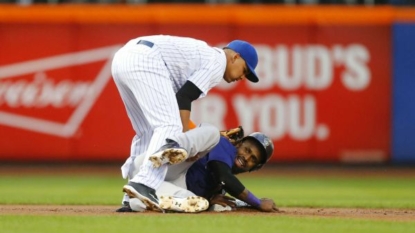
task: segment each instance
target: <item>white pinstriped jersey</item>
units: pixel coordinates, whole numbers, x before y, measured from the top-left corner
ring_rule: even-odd
[[[223,78],[226,66],[226,57],[224,51],[221,49],[209,46],[206,42],[191,38],[162,35],[158,35],[156,36],[148,36],[135,39],[136,42],[141,39],[153,42],[158,48],[171,75],[174,91],[177,92],[184,84],[188,80],[197,86],[202,92],[201,97],[205,97],[209,90],[220,83]]]

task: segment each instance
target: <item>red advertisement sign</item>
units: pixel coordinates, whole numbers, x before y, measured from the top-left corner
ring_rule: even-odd
[[[272,138],[275,144],[274,162],[317,161],[333,162],[344,161],[384,161],[388,159],[390,149],[391,69],[390,28],[386,26],[329,26],[234,26],[204,25],[169,25],[154,27],[150,25],[54,25],[0,24],[0,29],[8,32],[0,37],[0,131],[0,160],[11,161],[122,161],[128,157],[131,140],[134,134],[131,128],[122,103],[111,77],[110,66],[113,53],[128,40],[142,35],[159,34],[168,34],[193,37],[205,40],[214,46],[223,46],[227,42],[237,38],[251,41],[259,51],[259,63],[257,69],[261,81],[257,84],[245,83],[222,85],[212,90],[208,96],[194,103],[192,118],[196,123],[211,122],[221,129],[242,125],[247,133],[258,131],[264,132]]]
[[[364,26],[358,27],[336,26],[325,26],[314,29],[307,27],[295,27],[244,28],[241,32],[241,36],[255,42],[260,54],[260,63],[257,69],[262,79],[259,84],[237,84],[232,87],[217,88],[201,105],[201,110],[196,111],[201,119],[217,119],[215,123],[224,127],[233,123],[243,125],[248,132],[261,131],[272,137],[277,148],[273,161],[308,161],[347,162],[384,161],[388,159],[390,147],[390,87],[391,81],[389,28],[385,26]]]

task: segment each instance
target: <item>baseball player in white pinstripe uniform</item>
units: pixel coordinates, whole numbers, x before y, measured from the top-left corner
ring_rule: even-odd
[[[246,41],[236,40],[231,42],[223,49],[209,46],[206,42],[191,38],[162,35],[141,37],[131,40],[114,55],[112,66],[112,74],[124,104],[133,128],[136,134],[132,141],[130,156],[122,167],[123,177],[129,179],[129,183],[122,188],[127,195],[123,198],[138,198],[146,205],[149,210],[163,211],[159,206],[155,191],[164,180],[169,164],[177,164],[195,155],[201,151],[206,151],[217,143],[219,136],[218,130],[214,127],[209,130],[197,128],[195,133],[190,135],[182,132],[188,131],[192,101],[207,95],[210,89],[219,84],[222,79],[229,83],[246,79],[255,82],[259,82],[255,71],[258,61],[257,53],[254,47]],[[133,176],[130,171],[135,156],[145,156],[144,162],[141,166],[139,173]]]

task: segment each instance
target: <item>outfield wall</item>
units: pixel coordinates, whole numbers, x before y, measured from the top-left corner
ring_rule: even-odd
[[[393,63],[392,61],[393,72],[392,81],[393,79],[392,94],[393,106],[392,111],[393,115],[392,126],[392,161],[396,163],[415,163],[415,103],[414,99],[415,77],[415,23],[402,21],[393,23],[393,46]]]
[[[223,46],[234,38],[251,41],[258,49],[260,60],[257,70],[261,80],[258,84],[241,83],[216,87],[207,97],[195,102],[192,118],[196,123],[210,122],[222,129],[243,125],[247,132],[261,131],[272,137],[276,147],[274,162],[393,162],[402,163],[415,161],[415,145],[411,142],[415,131],[415,104],[411,103],[414,74],[415,10],[386,7],[342,7],[234,5],[139,5],[135,6],[95,5],[0,6],[0,137],[0,161],[122,161],[128,156],[131,139],[134,135],[111,77],[110,64],[113,53],[128,40],[142,35],[165,34],[195,37],[206,41],[213,46]]]

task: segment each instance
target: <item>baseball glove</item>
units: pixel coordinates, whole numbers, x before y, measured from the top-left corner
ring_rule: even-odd
[[[234,144],[238,141],[242,139],[244,136],[244,131],[242,127],[243,126],[238,126],[240,127],[230,129],[228,130],[224,130],[220,131],[220,134],[225,137],[228,138],[231,143]]]

